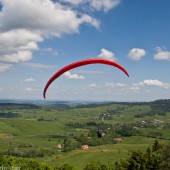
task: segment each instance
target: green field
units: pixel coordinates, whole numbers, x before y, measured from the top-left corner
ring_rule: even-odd
[[[101,104],[77,106],[73,107],[68,107],[65,105],[60,106],[52,105],[44,105],[37,108],[23,108],[17,105],[11,106],[6,105],[0,106],[0,113],[3,117],[0,118],[0,151],[3,152],[17,148],[21,151],[27,151],[35,149],[48,151],[48,153],[41,157],[36,157],[35,159],[41,162],[45,162],[48,164],[53,166],[67,163],[81,169],[88,163],[92,161],[110,162],[114,162],[127,157],[130,151],[135,150],[146,150],[147,147],[152,145],[157,137],[161,143],[167,143],[170,138],[170,114],[169,110],[162,111],[164,108],[156,113],[155,104],[154,107],[149,103],[114,103],[112,104]],[[91,130],[97,130],[97,126],[89,126],[87,122],[95,122],[96,124],[111,125],[115,127],[121,124],[131,126],[138,129],[142,134],[128,137],[119,135],[123,140],[121,143],[113,144],[115,143],[96,146],[89,146],[88,150],[77,149],[67,152],[57,151],[56,145],[60,143],[62,144],[65,138],[73,138],[73,136],[84,134],[86,137]],[[18,113],[19,117],[4,117],[4,115],[11,116],[13,113]],[[26,144],[31,144],[31,147],[19,147]],[[68,126],[68,124],[78,125],[81,127],[76,127]],[[140,124],[143,120],[145,124]],[[151,114],[153,115],[146,115]]]
[[[73,151],[70,153],[61,153],[56,155],[52,157],[47,157],[42,159],[38,159],[42,162],[46,161],[48,164],[53,165],[62,165],[65,163],[70,163],[68,164],[73,165],[81,169],[81,168],[85,167],[86,164],[92,161],[111,162],[113,163],[121,159],[125,159],[130,153],[130,151],[135,150],[140,150],[145,151],[149,145],[150,147],[153,142],[154,142],[154,139],[149,138],[137,137],[132,137],[128,138],[125,138],[123,142],[121,144],[105,145],[94,147],[90,147],[88,151],[81,150],[77,150]],[[160,140],[160,142],[166,142]]]

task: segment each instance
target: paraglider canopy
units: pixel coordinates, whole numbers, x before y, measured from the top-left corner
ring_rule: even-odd
[[[60,76],[67,71],[68,71],[77,67],[78,67],[90,64],[103,64],[112,66],[116,67],[121,70],[128,76],[129,76],[129,75],[125,68],[124,68],[119,64],[113,61],[100,58],[90,58],[92,59],[87,59],[72,63],[64,67],[54,74],[48,81],[44,89],[43,95],[45,99],[46,97],[46,92],[50,84],[56,79]]]

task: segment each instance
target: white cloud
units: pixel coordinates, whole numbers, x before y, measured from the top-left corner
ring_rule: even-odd
[[[125,87],[125,84],[119,83],[106,83],[105,86],[108,87],[114,88],[115,87]]]
[[[88,86],[91,88],[96,88],[98,86],[94,83],[93,83]]]
[[[118,5],[121,1],[122,0],[89,0],[91,4],[91,6],[95,9],[99,11],[100,10],[104,10],[102,11],[106,12]]]
[[[31,60],[32,58],[32,52],[30,51],[18,51],[17,53],[7,54],[0,56],[0,61],[13,63],[26,62]]]
[[[23,81],[28,82],[34,82],[36,80],[32,78],[27,78]]]
[[[2,87],[1,89],[0,87],[0,91],[3,91]]]
[[[57,67],[53,65],[42,64],[40,63],[24,63],[24,65],[32,68],[39,69],[53,69]]]
[[[44,36],[48,36],[51,35],[56,36],[60,36],[64,33],[73,33],[78,32],[79,26],[79,25],[84,23],[88,23],[94,26],[96,24],[92,23],[96,20],[89,16],[90,20],[84,19],[84,15],[83,14],[81,15],[76,12],[70,8],[62,5],[56,2],[49,0],[15,0],[15,2],[10,0],[1,0],[4,7],[0,15],[0,30],[4,30],[19,29],[25,29],[36,32],[37,33]]]
[[[170,84],[162,82],[156,79],[152,80],[153,79],[149,80],[144,80],[143,83],[144,85],[153,86],[157,86],[167,89],[170,87]]]
[[[18,50],[37,50],[38,48],[37,43],[42,41],[44,39],[38,34],[25,29],[13,29],[8,31],[2,32],[0,34],[0,48],[1,52],[4,48],[10,52],[16,52]]]
[[[106,83],[105,86],[108,87],[115,87],[114,84],[115,83]]]
[[[36,91],[38,89],[31,88],[29,87],[24,90],[28,91]]]
[[[46,52],[50,54],[50,55],[57,56],[58,54],[59,53],[55,50],[51,48],[44,48],[40,50],[44,51],[42,52]]]
[[[93,26],[97,28],[101,27],[100,26],[100,22],[94,18],[93,18],[90,16],[86,14],[84,14],[81,16],[80,23],[78,24],[89,23]]]
[[[154,87],[160,87],[165,89],[169,89],[170,88],[170,84],[165,82],[159,81],[161,80],[153,79],[146,79],[148,80],[143,80],[143,81],[137,84],[133,84],[134,89],[135,88],[139,88],[143,86],[154,86],[152,87],[156,86]]]
[[[69,79],[85,79],[85,77],[81,75],[76,74],[72,74],[68,71],[64,73],[64,76]]]
[[[134,91],[140,90],[140,87],[138,86],[134,86],[130,87],[130,90],[136,90]]]
[[[10,64],[0,63],[0,72],[3,72],[11,68],[12,65]]]
[[[101,10],[105,12],[106,12],[117,6],[121,1],[122,0],[60,0],[62,3],[62,1],[70,3],[74,5],[80,5],[84,4],[91,8],[93,8],[95,10],[101,11]]]
[[[103,48],[102,47],[101,52],[98,56],[99,57],[106,59],[115,61],[116,59],[115,55],[113,55],[115,54],[110,51]]]
[[[146,55],[146,51],[143,49],[138,48],[134,48],[130,50],[128,54],[128,57],[133,60],[139,60],[144,56]]]
[[[32,58],[32,51],[34,50],[38,50],[38,46],[37,43],[42,41],[42,37],[41,36],[26,30],[12,30],[2,33],[0,33],[0,61],[16,63],[30,61]]]
[[[168,51],[164,49],[160,48],[162,47],[157,47],[156,50],[156,54],[154,54],[154,59],[159,60],[170,60],[170,51]]]
[[[126,85],[121,83],[116,83],[116,86],[120,87],[124,87]]]
[[[78,5],[84,2],[85,1],[87,0],[61,0],[62,3],[62,1],[70,3],[74,5]]]
[[[4,71],[12,67],[7,63],[16,63],[27,62],[32,60],[32,55],[34,50],[39,50],[38,44],[51,36],[58,37],[62,36],[64,34],[68,34],[79,33],[79,29],[80,25],[84,24],[88,24],[94,27],[99,28],[101,23],[95,18],[80,10],[75,10],[74,7],[65,4],[62,2],[67,2],[76,5],[81,5],[77,7],[81,9],[83,4],[91,8],[85,8],[87,9],[94,8],[92,9],[107,11],[113,8],[119,4],[121,0],[68,0],[62,1],[40,0],[17,0],[13,1],[9,0],[0,0],[2,6],[2,10],[0,12],[0,61],[4,63],[0,65],[0,71]],[[110,59],[114,60],[114,54],[107,50],[103,49],[101,56]],[[40,68],[44,68],[44,65],[32,65],[32,67]],[[53,55],[57,56],[57,52],[51,51]]]
[[[26,62],[31,60],[33,51],[39,49],[38,44],[43,41],[50,36],[59,37],[65,34],[79,33],[79,26],[83,24],[88,24],[93,26],[99,29],[100,22],[96,19],[85,13],[80,12],[76,11],[70,7],[61,5],[60,3],[49,0],[17,0],[13,1],[9,0],[0,0],[0,2],[2,5],[2,9],[0,12],[0,60],[6,63],[15,63]]]

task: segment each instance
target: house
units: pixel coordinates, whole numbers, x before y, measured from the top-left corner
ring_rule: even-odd
[[[89,149],[89,145],[82,145],[82,149],[84,150],[88,150]]]
[[[145,124],[146,122],[145,121],[141,121],[141,124]]]
[[[102,137],[106,136],[106,133],[102,132]]]
[[[20,151],[20,148],[14,148],[14,151]]]
[[[61,149],[62,147],[61,143],[60,145],[59,143],[57,146],[56,144],[57,149]]]

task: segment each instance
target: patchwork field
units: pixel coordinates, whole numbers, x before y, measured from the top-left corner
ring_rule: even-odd
[[[130,151],[135,150],[146,150],[147,147],[152,145],[156,138],[162,143],[168,143],[170,138],[170,102],[166,100],[148,103],[95,103],[87,105],[79,105],[71,106],[67,104],[41,104],[37,105],[33,104],[28,105],[22,104],[0,104],[0,151],[9,154],[15,154],[20,157],[33,158],[41,162],[45,162],[48,164],[53,166],[60,165],[67,163],[81,169],[89,162],[93,161],[114,162],[127,157]],[[82,150],[80,144],[86,144],[83,142],[78,141],[79,146],[74,147],[68,152],[64,151],[64,141],[68,140],[74,143],[82,135],[91,141],[88,150]],[[99,139],[95,136],[95,133],[100,126],[107,135]],[[107,143],[106,139],[110,136],[113,141],[114,136],[122,139],[121,143],[115,143],[109,139]],[[57,148],[57,144],[61,144],[63,148],[59,149]],[[91,139],[98,142],[98,144],[93,144]],[[36,155],[32,154],[37,151]],[[164,101],[164,105],[161,104]],[[104,140],[105,144],[102,143]]]

